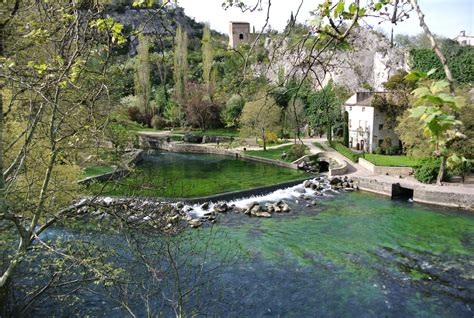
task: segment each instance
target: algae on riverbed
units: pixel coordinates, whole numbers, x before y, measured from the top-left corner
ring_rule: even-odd
[[[144,161],[138,165],[128,177],[112,181],[105,185],[101,194],[105,195],[126,196],[157,197],[177,197],[190,198],[248,189],[296,180],[304,178],[307,174],[295,170],[252,161],[246,161],[229,157],[212,155],[169,153],[161,153],[156,155],[146,157]],[[102,190],[103,183],[91,185],[90,191],[95,194]]]

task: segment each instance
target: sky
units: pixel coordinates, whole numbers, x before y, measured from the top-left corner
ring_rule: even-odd
[[[465,30],[467,34],[474,35],[474,0],[420,0],[419,3],[425,15],[425,19],[432,32],[436,34],[451,38],[455,37],[461,30]],[[251,23],[251,28],[255,27],[257,31],[261,29],[265,21],[267,0],[264,0],[265,9],[261,12],[247,13],[242,13],[239,9],[233,8],[225,10],[221,6],[224,0],[178,0],[178,4],[185,9],[185,13],[189,16],[193,17],[199,22],[209,22],[214,30],[227,34],[229,21],[243,21]],[[272,0],[269,23],[273,29],[282,30],[286,25],[292,11],[296,13],[301,0]],[[412,12],[409,19],[395,26],[394,33],[414,35],[422,31],[415,13]],[[310,11],[315,9],[322,0],[304,0],[298,18],[298,22],[304,22],[310,19]],[[377,29],[382,28],[385,32],[389,33],[391,29],[391,23],[385,23],[381,25],[372,25]],[[245,0],[249,4],[256,3],[257,0]],[[367,23],[373,24],[372,20]]]

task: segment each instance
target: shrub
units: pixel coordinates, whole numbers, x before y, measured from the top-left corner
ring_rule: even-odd
[[[383,151],[381,147],[376,147],[374,150],[375,153],[378,154],[383,154]]]
[[[297,160],[298,159],[304,156],[306,151],[306,146],[301,144],[295,144],[288,150],[287,154],[287,158],[291,161]]]
[[[388,149],[392,146],[392,142],[390,137],[385,137],[381,145],[382,151],[383,153],[387,154]]]
[[[419,181],[423,183],[430,183],[435,180],[436,180],[438,173],[440,165],[440,159],[438,158],[426,158],[421,161],[420,165],[416,167],[415,174],[415,178]]]
[[[387,155],[395,155],[399,154],[400,150],[399,146],[391,146],[387,148],[385,152],[386,152]]]
[[[136,122],[141,123],[142,123],[143,119],[143,118],[140,111],[138,107],[132,106],[131,106],[127,108],[129,119]]]
[[[165,127],[166,123],[166,121],[160,116],[156,115],[155,114],[151,120],[151,126],[155,129],[161,129]]]
[[[267,132],[266,134],[266,138],[268,143],[277,143],[278,141],[278,137],[276,133],[272,132]]]
[[[473,167],[473,163],[471,161],[467,160],[462,160],[460,163],[448,169],[448,173],[453,176],[459,176],[462,178],[462,182],[464,182],[465,176],[469,175],[470,172]]]

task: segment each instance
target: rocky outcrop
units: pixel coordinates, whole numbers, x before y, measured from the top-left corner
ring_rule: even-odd
[[[371,89],[376,91],[383,90],[382,84],[399,69],[408,69],[407,60],[409,54],[405,50],[391,47],[388,39],[382,33],[360,27],[353,31],[348,40],[352,47],[348,50],[336,49],[327,52],[320,57],[319,62],[313,66],[311,74],[317,74],[319,81],[315,80],[315,86],[319,86],[319,83],[325,84],[332,80],[336,85],[345,87],[352,92]],[[277,82],[279,73],[283,69],[285,74],[294,74],[300,77],[307,68],[307,51],[299,52],[288,48],[288,41],[283,41],[283,45],[276,47],[280,40],[274,39],[267,41],[267,52],[275,52],[275,57],[270,53],[270,59],[274,61],[268,66],[262,64],[255,67],[256,71],[265,76],[272,82]]]

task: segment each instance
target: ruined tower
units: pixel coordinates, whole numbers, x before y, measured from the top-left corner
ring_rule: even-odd
[[[232,48],[236,48],[239,44],[244,43],[249,43],[250,41],[250,24],[246,22],[230,22],[229,25],[229,47]]]

